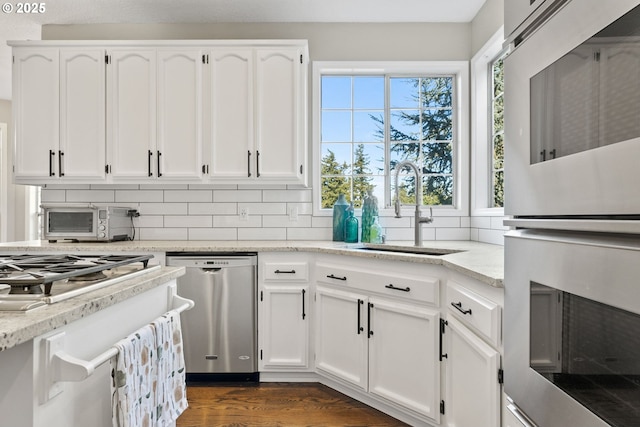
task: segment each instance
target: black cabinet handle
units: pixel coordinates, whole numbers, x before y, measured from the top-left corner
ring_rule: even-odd
[[[274,273],[277,274],[294,274],[297,272],[294,270],[275,270]]]
[[[337,280],[346,281],[347,279],[347,277],[339,277],[332,274],[325,276],[328,278]]]
[[[542,150],[540,153],[541,159],[542,161],[546,161],[546,150]]]
[[[250,177],[251,177],[251,154],[252,154],[250,150],[248,150],[248,154],[247,169],[247,176]]]
[[[368,338],[370,338],[374,334],[371,328],[371,309],[375,306],[371,303],[368,303],[367,321],[368,325]]]
[[[395,290],[406,292],[410,292],[410,287],[405,287],[403,288],[394,286],[393,284],[388,284],[390,285],[386,285],[385,288]]]
[[[473,310],[469,309],[466,310],[462,308],[462,303],[460,302],[457,303],[451,302],[451,305],[455,308],[460,312],[465,315],[467,314],[471,315]]]
[[[443,336],[445,332],[445,326],[449,324],[446,320],[440,318],[439,344],[439,361],[441,361],[445,358],[448,358],[448,354],[443,354]]]
[[[162,176],[161,169],[160,170],[161,157],[162,153],[159,151],[157,151],[157,176],[160,177]]]
[[[49,176],[55,176],[55,172],[53,170],[53,158],[55,157],[55,153],[53,150],[49,150]]]
[[[549,154],[551,155],[551,159],[555,159],[556,157],[556,149],[554,148],[555,149],[551,150]]]
[[[257,177],[260,177],[260,153],[258,149],[256,152],[256,171]]]
[[[360,333],[364,331],[364,329],[361,325],[361,307],[364,303],[363,299],[358,299],[357,302],[357,335],[362,334]]]
[[[306,316],[305,309],[305,298],[306,290],[303,289],[302,292],[302,319],[304,320]]]
[[[151,177],[152,175],[151,167],[152,157],[153,154],[151,150],[148,150],[148,176]]]
[[[59,175],[60,177],[64,176],[63,166],[64,152],[60,151],[58,152],[59,164]]]

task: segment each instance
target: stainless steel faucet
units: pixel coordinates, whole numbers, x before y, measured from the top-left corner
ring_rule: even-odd
[[[422,246],[422,229],[421,224],[427,224],[433,222],[432,209],[430,207],[430,215],[427,217],[421,217],[422,193],[422,184],[420,176],[420,172],[416,164],[408,160],[405,160],[395,165],[395,218],[401,218],[401,204],[399,194],[398,178],[400,172],[403,168],[408,166],[414,171],[416,178],[416,191],[415,218],[414,222],[415,228],[415,246]]]

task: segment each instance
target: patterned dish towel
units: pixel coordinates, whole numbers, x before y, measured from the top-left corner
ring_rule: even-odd
[[[167,313],[116,344],[119,353],[112,361],[112,422],[114,427],[164,427],[171,426],[187,407],[184,357],[179,313],[174,310]]]

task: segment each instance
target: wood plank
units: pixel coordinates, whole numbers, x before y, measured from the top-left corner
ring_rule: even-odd
[[[187,389],[189,407],[178,420],[177,427],[229,426],[238,427],[292,427],[301,426],[310,427],[315,426],[338,427],[399,427],[408,425],[381,412],[318,383],[222,383],[220,384],[190,384]]]

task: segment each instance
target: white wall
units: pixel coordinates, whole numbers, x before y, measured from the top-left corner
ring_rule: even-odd
[[[69,187],[49,186],[43,190],[43,201],[102,202],[139,205],[142,215],[138,220],[140,238],[147,240],[167,239],[190,240],[204,239],[237,240],[275,239],[280,240],[331,240],[331,217],[313,215],[311,189],[290,189],[283,187],[252,189],[239,186],[210,187],[188,186],[155,187],[149,186],[75,186]],[[494,19],[483,19],[477,23],[459,24],[444,23],[434,24],[417,23],[407,24],[329,24],[325,23],[281,24],[151,24],[45,25],[42,29],[42,40],[90,39],[94,40],[125,39],[308,39],[311,61],[368,60],[470,60],[476,39],[485,33],[492,34],[498,26],[490,30]],[[482,239],[484,227],[492,228],[495,224],[484,220],[473,222],[471,217],[440,217],[423,231],[425,240],[455,240]],[[381,221],[390,240],[413,240],[413,231],[408,217],[399,220],[383,217]],[[238,213],[241,208],[249,208],[249,221],[239,221]],[[298,221],[292,222],[288,216],[291,206],[298,209]],[[493,18],[492,8],[483,8],[482,15]],[[491,7],[503,0],[487,0]]]

